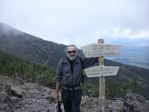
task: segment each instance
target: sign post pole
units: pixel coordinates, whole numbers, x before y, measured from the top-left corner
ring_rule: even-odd
[[[100,112],[105,112],[105,102],[106,104],[105,99],[105,78],[102,73],[100,78],[99,76],[99,92],[100,98],[99,96],[100,104]],[[98,57],[99,65],[99,66],[104,67],[104,59],[103,55],[102,55]],[[103,47],[104,41],[103,39],[99,39],[98,42],[98,43],[101,47],[102,45]]]

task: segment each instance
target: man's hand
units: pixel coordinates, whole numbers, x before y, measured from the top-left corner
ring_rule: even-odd
[[[59,96],[59,95],[56,91],[53,96],[53,98],[54,102],[58,102]]]

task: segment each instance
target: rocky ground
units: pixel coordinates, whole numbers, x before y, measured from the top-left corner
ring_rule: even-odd
[[[56,106],[55,102],[53,102],[52,98],[53,92],[54,90],[47,87],[42,86],[35,83],[28,83],[18,78],[9,78],[5,76],[1,75],[0,76],[0,112],[55,112],[55,106]],[[106,112],[149,112],[149,101],[148,101],[143,97],[139,95],[133,94],[131,92],[126,95],[127,99],[122,99],[118,98],[113,100],[107,100],[106,103]],[[94,97],[83,96],[82,99],[81,108],[81,112],[99,112],[99,99]]]

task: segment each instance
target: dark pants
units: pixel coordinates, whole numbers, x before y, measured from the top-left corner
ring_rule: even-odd
[[[67,90],[62,90],[62,101],[64,105],[65,112],[80,112],[80,107],[82,92],[82,90],[75,90],[71,91]]]

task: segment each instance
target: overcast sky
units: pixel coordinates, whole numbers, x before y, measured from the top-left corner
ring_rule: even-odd
[[[75,44],[79,47],[88,44],[92,43],[96,43],[99,38],[105,38],[105,43],[110,44],[134,45],[149,45],[149,0],[0,0],[0,21],[16,28],[27,33],[37,36],[46,40],[52,41],[57,43],[68,44]]]

